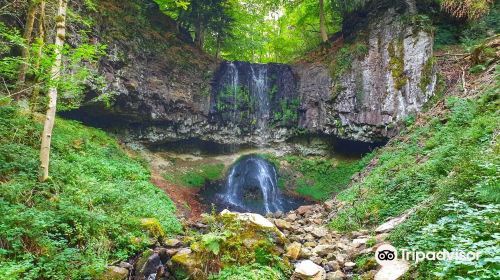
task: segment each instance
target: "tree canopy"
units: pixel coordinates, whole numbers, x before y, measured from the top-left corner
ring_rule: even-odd
[[[382,1],[380,0],[247,0],[243,1],[235,0],[155,0],[159,5],[162,11],[176,20],[179,24],[190,32],[196,45],[216,57],[231,60],[240,60],[265,63],[270,62],[290,62],[301,56],[341,29],[342,20],[345,15],[363,7],[371,1]],[[438,2],[444,11],[459,19],[472,20],[488,13],[493,0],[473,0],[467,1],[445,0],[425,0],[432,2]]]

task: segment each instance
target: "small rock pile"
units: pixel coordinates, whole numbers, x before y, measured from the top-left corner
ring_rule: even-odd
[[[287,247],[286,256],[295,263],[296,270],[291,279],[314,280],[324,279],[333,280],[348,279],[352,274],[356,265],[353,261],[360,255],[374,253],[376,248],[366,245],[371,238],[375,244],[383,241],[387,235],[382,233],[372,237],[369,235],[369,231],[365,230],[354,232],[349,235],[343,235],[329,229],[325,225],[330,219],[335,212],[336,202],[331,200],[321,204],[302,206],[296,210],[286,213],[279,212],[267,216],[285,235],[291,242]],[[374,275],[376,266],[368,267],[374,271],[367,272]]]
[[[355,275],[361,275],[363,279],[388,280],[394,280],[407,271],[407,264],[401,263],[401,270],[397,276],[388,276],[374,260],[374,254],[377,246],[383,243],[388,235],[387,231],[391,230],[404,219],[400,217],[392,219],[374,230],[372,234],[367,230],[362,230],[348,234],[340,234],[326,227],[327,223],[336,212],[337,203],[332,200],[321,204],[302,206],[295,210],[287,213],[278,212],[270,215],[265,218],[260,215],[251,213],[233,213],[226,210],[219,215],[236,215],[239,220],[252,224],[266,231],[274,233],[287,242],[275,245],[282,256],[290,261],[295,267],[291,280],[337,280],[350,279]],[[191,279],[205,279],[204,277],[196,278],[196,271],[199,266],[190,248],[180,240],[184,238],[180,235],[179,239],[170,239],[162,241],[155,249],[149,249],[128,262],[123,262],[115,266],[110,266],[102,279],[158,280],[176,279],[173,272],[180,271],[188,271]],[[199,222],[189,225],[191,231],[206,232],[207,225]],[[358,268],[355,261],[358,256],[365,254],[371,258]]]

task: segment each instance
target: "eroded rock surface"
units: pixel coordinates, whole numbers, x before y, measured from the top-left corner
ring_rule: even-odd
[[[109,56],[101,62],[100,69],[111,91],[116,92],[116,100],[111,108],[89,105],[67,115],[99,126],[108,127],[125,135],[131,140],[153,145],[194,140],[227,145],[278,145],[298,134],[324,135],[369,142],[383,141],[394,135],[398,129],[398,123],[419,110],[434,92],[436,76],[432,58],[432,35],[410,20],[412,16],[406,3],[414,0],[401,1],[376,1],[379,5],[364,13],[363,20],[347,18],[343,33],[329,48],[339,50],[332,57],[297,63],[289,66],[276,64],[267,65],[232,62],[217,63],[192,46],[188,38],[177,30],[173,21],[159,12],[152,2],[137,12],[146,21],[123,24],[129,28],[103,28],[112,22],[121,20],[110,16],[99,18],[95,35],[99,41],[109,45]],[[335,67],[335,60],[343,48],[348,48],[351,56],[348,67]],[[138,35],[137,28],[149,30]],[[116,17],[126,11],[117,9]],[[106,5],[119,5],[115,0]]]

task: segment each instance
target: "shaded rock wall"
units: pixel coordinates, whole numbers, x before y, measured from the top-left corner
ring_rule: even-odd
[[[436,72],[432,62],[433,39],[430,34],[415,26],[408,25],[405,18],[410,15],[401,16],[406,10],[404,6],[389,8],[376,16],[367,15],[370,20],[363,25],[365,35],[349,39],[347,34],[345,44],[359,48],[366,47],[366,53],[354,58],[349,69],[335,78],[335,73],[331,73],[332,69],[325,63],[310,64],[306,63],[295,65],[294,69],[300,78],[299,91],[304,112],[299,125],[309,130],[345,138],[371,142],[386,139],[397,133],[397,123],[406,117],[419,111],[433,93],[436,82]]]
[[[96,125],[113,128],[133,140],[155,145],[182,140],[195,139],[223,144],[262,145],[282,143],[298,134],[323,135],[368,142],[383,141],[397,133],[399,121],[418,111],[433,93],[436,82],[436,75],[432,60],[432,36],[422,28],[411,24],[412,14],[407,3],[415,0],[385,1],[373,1],[374,5],[346,19],[343,34],[344,46],[358,46],[362,53],[354,56],[348,68],[341,72],[332,70],[332,61],[301,62],[290,66],[277,64],[262,65],[239,62],[223,62],[219,64],[192,46],[189,38],[177,28],[173,21],[159,12],[157,6],[148,0],[136,1],[148,5],[135,5],[129,9],[138,9],[140,21],[129,17],[129,24],[122,23],[132,11],[121,8],[117,1],[110,1],[101,7],[103,16],[99,17],[96,32],[100,40],[109,45],[109,56],[101,62],[101,70],[111,89],[117,93],[115,104],[109,109],[96,104],[65,114]]]

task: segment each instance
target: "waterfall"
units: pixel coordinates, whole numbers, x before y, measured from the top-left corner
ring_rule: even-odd
[[[253,84],[250,88],[252,89],[253,96],[255,96],[257,108],[257,116],[258,114],[257,124],[258,128],[263,132],[266,130],[269,119],[270,106],[269,93],[268,81],[267,72],[267,68],[263,65],[258,65],[258,66],[253,65],[249,68],[251,69],[252,79]],[[255,69],[257,67],[257,72]]]
[[[238,161],[230,170],[229,174],[226,181],[226,189],[225,198],[229,204],[245,211],[269,213],[279,211],[283,211],[283,199],[277,183],[277,173],[275,167],[264,159],[257,156],[246,156]]]
[[[252,143],[258,146],[266,146],[278,127],[296,127],[298,123],[298,117],[290,118],[290,115],[298,116],[298,100],[297,81],[290,66],[281,64],[256,64],[236,61],[232,62],[222,62],[214,77],[210,102],[210,119],[213,123],[222,124],[232,129],[236,137],[244,135],[251,136]]]
[[[236,120],[237,104],[237,96],[239,88],[239,74],[238,69],[235,64],[232,61],[229,65],[229,73],[231,84],[232,91],[233,95],[232,108],[233,106],[232,115],[232,121]]]

